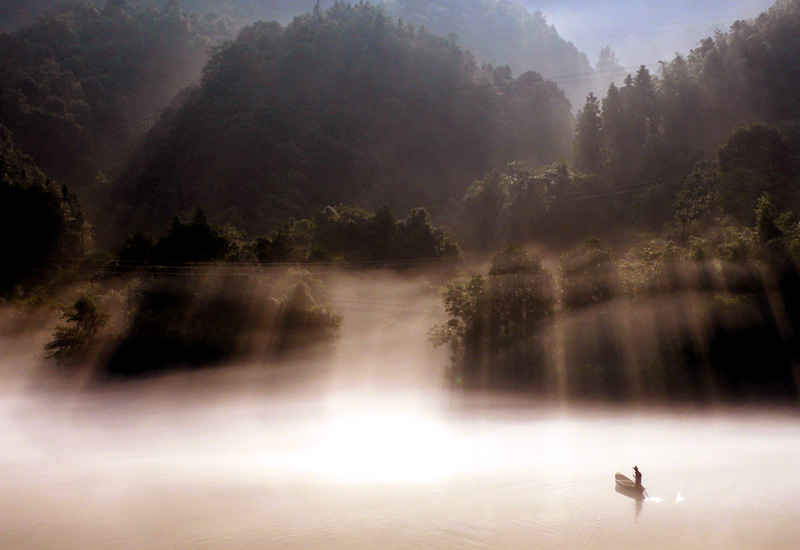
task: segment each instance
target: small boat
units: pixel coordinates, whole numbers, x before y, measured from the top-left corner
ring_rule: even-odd
[[[644,496],[645,488],[644,486],[636,487],[635,482],[626,476],[620,473],[615,473],[616,491],[631,496],[639,497]]]

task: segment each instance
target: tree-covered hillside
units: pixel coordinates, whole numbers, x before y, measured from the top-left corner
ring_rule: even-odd
[[[178,4],[185,11],[201,14],[213,13],[243,22],[252,22],[258,20],[287,22],[297,15],[310,12],[316,4],[316,0],[179,0],[126,0],[131,5],[151,5],[157,8],[172,4]],[[0,0],[0,32],[11,32],[35,23],[36,19],[64,2],[64,0]],[[108,0],[86,0],[101,9]]]
[[[455,42],[395,21],[369,4],[339,5],[298,18],[285,28],[276,23],[258,23],[243,30],[237,40],[217,49],[204,71],[202,83],[165,113],[131,163],[114,197],[122,213],[132,213],[124,226],[163,225],[175,213],[203,205],[214,220],[234,221],[248,231],[262,233],[283,223],[288,216],[307,215],[330,204],[344,203],[376,207],[386,204],[403,211],[419,205],[440,206],[463,193],[466,185],[495,164],[518,158],[536,164],[550,163],[568,153],[573,128],[568,104],[561,89],[532,72],[513,78],[509,69],[479,68],[470,54],[460,49]]]
[[[231,30],[227,22],[216,17],[188,15],[173,2],[162,8],[129,4],[123,0],[109,0],[102,9],[84,0],[72,0],[58,4],[55,9],[32,26],[13,33],[0,35],[0,122],[11,131],[18,146],[33,158],[46,173],[64,183],[85,185],[92,182],[98,172],[110,172],[120,163],[133,143],[181,88],[197,79],[211,47],[226,38]]]
[[[526,389],[577,399],[715,401],[797,401],[800,358],[800,222],[800,129],[798,103],[800,0],[781,2],[754,21],[741,22],[705,41],[687,57],[677,56],[655,76],[644,66],[618,86],[611,86],[602,101],[590,94],[577,117],[573,169],[563,164],[538,172],[513,163],[473,184],[460,205],[462,244],[488,252],[519,243],[546,244],[562,252],[557,272],[549,273],[514,247],[494,257],[488,277],[478,275],[446,286],[442,300],[451,320],[431,330],[432,343],[451,347],[451,381],[460,386]],[[502,266],[513,256],[518,264],[511,280]]]
[[[83,257],[89,240],[89,230],[77,197],[65,186],[61,186],[44,175],[29,157],[17,150],[7,129],[0,125],[0,255],[3,265],[0,269],[0,300],[16,293],[21,294],[55,275],[61,267],[67,266]]]
[[[441,0],[431,2],[426,0],[384,0],[382,4],[388,13],[419,26],[423,25],[432,32],[445,36],[452,34],[458,37],[458,44],[473,53],[478,61],[500,66],[509,65],[516,74],[532,70],[548,78],[556,78],[573,104],[579,105],[588,90],[604,86],[620,75],[622,67],[606,64],[599,68],[604,74],[598,74],[585,54],[560,35],[555,27],[547,22],[546,14],[536,10],[532,12],[519,2],[509,1],[464,0],[456,2]]]
[[[423,26],[431,33],[446,37],[454,34],[460,47],[470,51],[479,63],[489,63],[499,66],[509,65],[516,75],[531,70],[541,73],[545,78],[563,77],[563,86],[573,104],[579,104],[588,89],[594,89],[597,84],[603,87],[615,77],[619,77],[621,67],[607,64],[597,68],[607,74],[598,75],[586,55],[558,33],[541,11],[526,8],[521,2],[510,0],[374,0],[370,3],[383,7],[388,16],[401,19],[418,27]],[[256,19],[288,22],[293,16],[312,11],[317,0],[269,1],[247,0],[216,2],[205,0],[182,0],[181,5],[186,9],[197,12],[214,11],[240,20],[251,21]],[[323,9],[335,4],[333,0],[319,2]]]
[[[780,208],[797,208],[800,204],[796,191],[796,169],[800,146],[800,95],[800,52],[797,38],[800,34],[800,1],[778,2],[774,7],[754,20],[736,22],[729,31],[704,40],[687,56],[678,55],[671,61],[662,63],[660,75],[653,75],[643,66],[619,87],[612,85],[602,101],[590,95],[577,117],[574,151],[576,168],[591,175],[594,194],[622,193],[637,200],[624,204],[615,199],[610,200],[631,215],[619,217],[632,222],[636,215],[657,224],[669,221],[670,209],[684,180],[699,159],[711,162],[722,174],[721,198],[726,201],[728,212],[743,223],[752,223],[753,203],[764,190],[772,193]],[[770,124],[772,128],[752,123]]]
[[[516,74],[531,70],[541,73],[546,78],[559,77],[573,105],[579,105],[588,89],[600,90],[620,75],[621,67],[608,63],[611,57],[602,58],[598,66],[593,67],[586,55],[559,34],[555,28],[547,22],[546,15],[534,8],[529,9],[520,2],[504,0],[372,0],[372,4],[381,6],[388,16],[412,23],[417,27],[425,26],[428,31],[443,36],[456,35],[461,48],[471,51],[479,63],[489,63],[500,66],[509,65]],[[243,24],[259,21],[277,21],[285,25],[296,16],[312,12],[318,2],[314,0],[180,0],[180,7],[192,13],[216,13]],[[33,23],[34,18],[55,6],[59,0],[37,0],[20,5],[0,6],[0,30],[9,30]],[[324,0],[318,3],[324,10],[335,4],[334,0]],[[159,6],[169,3],[164,0],[149,2]],[[135,4],[146,4],[145,0],[128,0]],[[90,0],[97,5],[102,6],[105,0]]]

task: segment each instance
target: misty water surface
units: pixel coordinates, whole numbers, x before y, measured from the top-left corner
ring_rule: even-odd
[[[454,393],[443,388],[440,369],[447,357],[426,345],[425,332],[435,317],[399,313],[350,312],[335,359],[269,370],[250,365],[98,387],[46,375],[36,348],[47,335],[4,338],[2,362],[5,383],[0,400],[0,431],[2,438],[0,548],[624,548],[791,548],[800,534],[797,522],[800,431],[793,413],[668,412],[541,405],[528,400]],[[409,290],[359,286],[359,290],[335,289],[340,304],[371,300],[387,305],[427,299]],[[614,491],[613,475],[617,470],[628,474],[635,463],[642,469],[650,500],[639,502]]]

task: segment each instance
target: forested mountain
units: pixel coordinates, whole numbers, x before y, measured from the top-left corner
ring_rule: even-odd
[[[561,89],[532,71],[514,79],[509,69],[479,68],[470,54],[460,49],[455,42],[395,21],[369,4],[339,5],[298,18],[285,28],[276,23],[258,23],[243,30],[237,40],[217,49],[204,71],[201,85],[166,112],[131,162],[113,201],[133,217],[124,225],[165,224],[174,213],[203,205],[212,219],[233,221],[248,231],[263,232],[278,225],[289,216],[308,215],[324,206],[341,202],[375,207],[387,204],[401,211],[418,205],[439,206],[462,194],[467,184],[495,164],[517,159],[541,166],[567,154],[573,131],[569,105]]]
[[[678,55],[671,61],[662,63],[659,77],[652,77],[644,67],[619,88],[612,86],[602,101],[601,122],[604,154],[612,161],[615,155],[631,155],[648,140],[659,139],[672,148],[712,150],[721,145],[738,122],[775,122],[800,119],[800,102],[797,91],[800,84],[800,2],[791,0],[778,2],[772,9],[753,20],[736,22],[729,31],[704,40],[686,56]],[[583,116],[590,118],[594,108],[588,104]]]
[[[700,159],[708,162],[707,167],[721,171],[724,188],[719,191],[727,203],[727,212],[743,223],[752,223],[754,201],[764,190],[772,193],[780,209],[800,207],[796,191],[796,167],[800,147],[798,86],[800,82],[800,58],[797,39],[800,34],[800,1],[781,2],[754,20],[737,22],[726,32],[704,40],[686,56],[678,55],[671,61],[662,63],[659,76],[653,74],[644,66],[618,86],[612,85],[602,100],[590,95],[577,116],[573,166],[586,175],[581,192],[594,194],[607,201],[606,210],[616,210],[618,221],[646,220],[652,230],[667,222],[683,181]],[[598,202],[580,208],[597,211]]]
[[[564,38],[546,21],[546,15],[534,8],[529,9],[519,2],[504,0],[372,0],[372,4],[381,6],[389,17],[401,19],[418,27],[425,26],[428,31],[441,36],[456,35],[461,48],[471,51],[478,62],[502,66],[509,65],[516,75],[532,69],[547,78],[560,77],[561,83],[573,105],[579,105],[588,90],[600,90],[613,80],[625,76],[620,66],[608,63],[610,57],[603,58],[595,69],[586,56]],[[180,7],[192,13],[216,13],[244,24],[259,21],[277,21],[285,25],[296,16],[311,12],[318,3],[314,0],[180,0]],[[0,21],[4,21],[5,30],[32,23],[35,16],[56,5],[57,0],[39,0],[21,5],[0,6]],[[318,2],[323,9],[335,4],[333,0]],[[105,0],[90,0],[97,5],[102,6]],[[143,0],[128,0],[132,3],[146,4]],[[152,4],[162,5],[168,2],[161,0]]]
[[[14,33],[0,35],[0,122],[11,131],[18,146],[33,158],[48,175],[63,183],[83,185],[93,182],[98,172],[112,171],[120,162],[131,145],[181,88],[198,79],[209,49],[229,35],[231,27],[226,21],[215,17],[188,15],[173,2],[162,8],[129,4],[123,0],[111,0],[101,9],[83,0],[63,2],[32,26]]]
[[[132,210],[130,223],[162,229],[174,213],[205,205],[213,219],[263,234],[284,224],[287,216],[307,216],[326,205],[342,202],[375,208],[385,203],[403,212],[421,204],[441,207],[477,180],[456,218],[473,208],[489,190],[497,196],[497,229],[479,235],[488,247],[500,233],[528,239],[577,219],[605,228],[607,219],[619,224],[640,220],[651,230],[668,220],[682,180],[700,159],[716,161],[716,153],[739,121],[776,123],[780,139],[757,129],[739,133],[739,152],[770,148],[788,164],[797,156],[797,67],[798,2],[785,0],[756,20],[736,23],[729,31],[707,39],[686,56],[678,55],[656,74],[643,67],[600,98],[590,97],[578,115],[572,164],[542,173],[529,169],[564,157],[570,143],[569,117],[561,91],[534,72],[514,78],[510,69],[484,67],[462,48],[464,37],[436,38],[428,29],[454,21],[501,32],[493,20],[548,33],[544,18],[502,2],[464,2],[452,5],[396,0],[381,7],[336,5],[301,17],[286,27],[264,22],[245,29],[239,39],[216,50],[198,89],[181,94],[140,148],[114,193],[114,206],[121,212]],[[27,29],[0,37],[0,121],[10,129],[17,146],[59,182],[87,185],[101,171],[110,172],[163,105],[198,71],[210,46],[231,32],[225,19],[185,14],[174,1],[161,8],[113,0],[101,9],[86,1],[70,0]],[[751,201],[764,189],[772,192],[779,207],[790,207],[791,194],[774,182],[749,189],[737,210],[752,217]],[[517,228],[511,220],[535,205],[543,214]],[[489,170],[510,160],[529,164],[490,176]],[[551,32],[553,51],[571,50]],[[603,62],[613,67],[613,52],[604,51]],[[487,217],[494,209],[480,206],[477,213]],[[281,9],[305,9],[298,1]],[[499,48],[502,39],[483,41]]]
[[[594,68],[585,54],[559,35],[555,27],[549,24],[541,11],[530,11],[520,3],[511,1],[463,0],[459,1],[395,0],[385,0],[382,4],[389,13],[417,26],[424,26],[430,31],[443,36],[457,35],[459,46],[472,52],[478,61],[500,66],[508,65],[517,74],[530,70],[538,72],[546,78],[556,78],[573,104],[579,105],[588,90],[605,86],[616,77],[625,76],[621,67],[603,67],[607,77],[599,80]]]
[[[186,11],[201,14],[213,13],[243,22],[253,22],[257,20],[288,22],[295,16],[310,12],[316,4],[316,0],[179,0],[179,6]],[[35,23],[36,19],[64,3],[64,0],[0,0],[0,32],[10,32]],[[159,8],[166,5],[178,3],[173,0],[126,0],[131,5],[151,5]],[[86,0],[100,9],[107,4],[107,0]]]
[[[741,22],[703,42],[687,56],[675,56],[656,76],[643,66],[600,99],[590,95],[577,117],[573,169],[564,164],[536,171],[514,163],[472,184],[459,207],[464,246],[489,252],[520,243],[544,243],[561,252],[557,270],[549,273],[542,261],[513,246],[494,256],[487,275],[477,274],[446,286],[442,301],[451,318],[430,331],[431,343],[451,348],[450,376],[455,386],[522,390],[581,399],[702,402],[798,401],[800,310],[800,149],[800,51],[800,0],[782,1],[753,21]]]
[[[46,177],[30,158],[17,150],[7,129],[0,125],[0,250],[3,266],[0,270],[0,300],[16,292],[20,294],[54,275],[60,267],[66,266],[82,257],[86,250],[89,238],[89,230],[77,197],[66,188]]]
[[[573,52],[539,14],[525,15],[508,2],[465,2],[449,5],[399,0],[382,6],[338,2],[295,18],[289,24],[257,22],[209,51],[230,29],[225,19],[187,15],[173,2],[162,8],[111,0],[102,9],[80,0],[67,3],[26,30],[0,36],[0,125],[0,152],[1,298],[28,296],[83,258],[83,282],[150,281],[128,304],[135,307],[110,369],[138,374],[143,366],[199,364],[236,357],[244,333],[268,356],[333,341],[341,320],[304,275],[285,290],[254,300],[264,265],[337,265],[352,268],[451,269],[465,251],[495,256],[486,274],[446,286],[443,305],[452,318],[430,332],[434,343],[451,347],[453,383],[467,386],[513,388],[585,398],[735,399],[767,396],[797,399],[800,321],[800,162],[800,0],[782,1],[754,21],[739,22],[651,72],[645,65],[597,97],[591,93],[574,119],[564,91],[535,71],[515,75],[507,63],[483,64],[466,49],[464,37],[434,35],[435,23],[461,19],[469,33],[482,8],[508,15],[505,28],[483,20],[488,42],[499,47],[502,33],[520,23],[523,36],[549,36],[538,48],[567,68]],[[89,231],[76,195],[54,181],[87,184],[101,171],[112,171],[161,106],[168,104],[108,188],[103,217],[94,218],[106,245],[125,244],[114,257],[86,256]],[[57,329],[50,351],[82,349],[106,318],[87,296],[65,310],[66,320],[80,325]],[[516,244],[556,252],[543,261]],[[601,63],[614,68],[613,52],[604,50]],[[202,78],[172,97],[195,74]],[[205,278],[214,269],[228,276]],[[398,9],[413,9],[400,21]]]

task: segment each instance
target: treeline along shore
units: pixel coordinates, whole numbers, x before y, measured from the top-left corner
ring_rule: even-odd
[[[618,75],[604,91],[592,90],[574,113],[569,94],[544,72],[581,61],[581,54],[549,29],[543,14],[511,9],[531,33],[552,38],[535,42],[528,64],[496,43],[491,58],[462,47],[455,24],[457,9],[426,13],[420,3],[399,2],[392,8],[361,2],[309,7],[296,16],[244,25],[233,16],[187,11],[175,1],[159,7],[116,0],[100,5],[76,0],[62,3],[30,24],[0,35],[0,231],[3,257],[0,292],[5,305],[24,312],[50,308],[63,316],[43,354],[63,365],[100,364],[102,373],[126,376],[223,364],[237,357],[256,356],[268,364],[301,352],[330,353],[348,313],[336,310],[325,276],[338,269],[378,276],[388,272],[440,288],[443,322],[430,329],[431,344],[450,348],[449,381],[458,388],[522,391],[548,397],[626,401],[796,401],[800,304],[800,192],[800,62],[795,37],[800,35],[800,1],[781,1],[754,20],[740,21],[658,66]],[[489,21],[509,3],[482,2]],[[607,49],[601,58],[611,67],[615,55]]]

